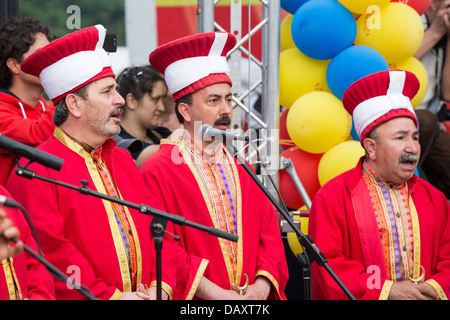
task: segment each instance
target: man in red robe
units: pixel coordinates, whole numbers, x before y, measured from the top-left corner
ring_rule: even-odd
[[[175,233],[181,237],[180,244],[189,254],[205,259],[205,274],[194,297],[201,299],[239,299],[238,293],[245,299],[285,299],[284,290],[288,276],[287,266],[281,236],[273,206],[244,169],[219,141],[202,141],[197,129],[204,123],[226,131],[230,124],[232,114],[231,97],[231,81],[227,74],[226,54],[237,42],[233,35],[221,32],[194,35],[174,41],[155,50],[150,56],[150,63],[163,74],[176,103],[177,118],[184,124],[184,132],[179,139],[163,142],[158,152],[144,163],[141,170],[148,187],[153,196],[151,203],[153,207],[182,216],[191,221],[238,235],[238,243],[216,237],[188,226],[175,226]]]
[[[418,140],[417,120],[410,102],[419,89],[419,82],[413,74],[406,71],[395,70],[379,72],[360,79],[349,87],[343,97],[344,108],[353,116],[356,130],[366,153],[356,167],[331,180],[315,195],[310,212],[309,233],[328,260],[330,266],[356,299],[447,299],[450,292],[450,206],[443,193],[414,174],[420,155],[420,146]],[[346,295],[322,268],[314,263],[312,271],[313,295],[314,299],[345,299]]]
[[[22,300],[26,299],[35,300],[50,300],[54,299],[54,292],[53,279],[46,267],[28,253],[23,251],[23,244],[25,244],[34,251],[38,252],[36,242],[32,236],[30,229],[21,212],[17,209],[4,207],[0,209],[0,235],[0,246],[4,246],[0,252],[0,258],[2,262],[2,268],[0,271],[0,300]],[[9,193],[4,187],[0,186],[0,195],[4,196],[12,200]],[[16,245],[8,243],[12,236],[22,241]],[[8,234],[4,234],[7,230]],[[7,251],[2,250],[8,248]]]
[[[56,128],[53,136],[40,145],[39,149],[64,159],[64,164],[59,172],[33,163],[27,167],[40,176],[74,185],[80,185],[82,179],[88,182],[88,188],[110,196],[141,204],[149,203],[149,194],[137,168],[129,153],[124,149],[116,147],[116,142],[111,138],[119,132],[121,108],[124,101],[118,92],[108,54],[103,48],[106,31],[102,25],[95,25],[75,32],[56,40],[27,58],[22,64],[22,69],[33,75],[39,75],[45,90],[56,106],[54,117]],[[155,249],[151,232],[152,217],[120,204],[103,200],[94,196],[81,194],[77,191],[37,179],[28,180],[13,174],[8,181],[8,187],[16,199],[28,209],[36,226],[45,257],[74,281],[88,288],[94,296],[100,299],[147,299],[156,297],[156,274]],[[165,237],[162,252],[162,298],[185,298],[198,274],[195,265],[192,273],[188,273],[191,260],[180,251],[176,242],[170,237]],[[72,287],[57,281],[55,287],[56,299],[82,299],[82,295]],[[20,165],[25,166],[25,158]],[[177,264],[182,267],[178,271]]]

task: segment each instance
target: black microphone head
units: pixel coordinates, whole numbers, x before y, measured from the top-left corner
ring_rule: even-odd
[[[46,152],[42,151],[30,146],[20,143],[0,133],[0,149],[3,149],[14,155],[18,155],[45,166],[58,171],[60,170],[63,164],[64,160],[60,158]]]

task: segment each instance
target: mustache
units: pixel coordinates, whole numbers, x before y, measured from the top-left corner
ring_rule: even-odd
[[[121,107],[119,107],[117,108],[112,111],[111,110],[110,116],[112,116],[118,113],[123,113],[123,108]]]
[[[405,161],[414,161],[418,162],[419,160],[419,156],[415,154],[409,153],[405,153],[404,155],[403,153],[399,159],[398,163],[401,163]]]
[[[228,126],[231,122],[231,121],[230,117],[229,117],[225,115],[218,119],[214,122],[214,126],[218,125],[222,125],[224,124]]]

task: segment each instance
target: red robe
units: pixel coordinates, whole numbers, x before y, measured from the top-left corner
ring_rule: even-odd
[[[288,277],[288,271],[280,231],[278,227],[273,206],[241,165],[237,165],[234,158],[233,167],[237,170],[239,181],[237,188],[241,193],[240,207],[237,211],[239,241],[236,278],[237,285],[243,286],[246,280],[244,273],[249,276],[249,284],[253,284],[257,276],[265,276],[272,284],[272,290],[269,299],[285,299],[284,290]],[[145,162],[141,169],[145,181],[153,196],[151,204],[155,208],[185,217],[187,220],[207,226],[218,228],[212,220],[204,196],[206,191],[198,183],[188,164],[183,163],[183,158],[178,145],[168,144],[162,144],[159,151]],[[188,253],[209,260],[204,276],[224,289],[230,289],[231,283],[235,281],[231,269],[223,255],[226,251],[224,243],[227,241],[188,226],[175,225],[175,233],[181,237],[180,244]]]
[[[40,103],[33,107],[21,101],[15,97],[5,92],[0,92],[0,133],[23,144],[29,145],[34,147],[41,143],[51,136],[55,127],[52,120],[54,109],[53,103],[48,104],[41,95],[40,100],[44,106],[44,109]],[[4,186],[11,172],[16,164],[15,159],[7,151],[0,149],[0,184]],[[20,103],[24,110],[20,107]]]
[[[8,181],[8,187],[16,199],[28,209],[36,226],[41,244],[47,259],[63,272],[89,289],[93,295],[101,299],[113,299],[120,298],[122,292],[131,292],[131,285],[126,254],[110,203],[93,196],[81,194],[77,191],[36,179],[29,180],[13,174]],[[106,194],[91,156],[78,145],[57,128],[54,135],[37,148],[64,159],[64,163],[60,171],[49,169],[37,164],[33,164],[29,166],[36,174],[78,186],[83,178],[89,182],[88,188]],[[122,199],[138,204],[148,204],[149,196],[139,172],[129,153],[124,149],[116,147],[116,142],[110,138],[103,146],[103,157]],[[152,217],[141,213],[125,206],[136,246],[138,267],[137,284],[156,285],[155,249],[150,229]],[[162,253],[162,277],[163,287],[170,295],[177,283],[176,257],[175,252],[178,245],[169,237],[165,237]],[[80,299],[84,298],[81,294],[59,281],[55,281],[56,299]],[[183,272],[186,287],[190,287],[195,276]]]
[[[16,295],[14,285],[16,278],[16,287],[19,299],[42,300],[52,300],[55,298],[54,294],[53,279],[46,267],[28,253],[24,251],[20,254],[11,258],[9,265],[6,259],[2,262],[2,268],[0,271],[0,300],[5,300],[16,299]],[[14,226],[18,228],[20,233],[19,239],[34,251],[38,252],[37,246],[29,227],[22,214],[19,210],[5,207],[3,208],[7,213],[7,218],[13,222]],[[11,199],[12,198],[8,191],[4,187],[0,186],[0,194],[5,196]]]
[[[327,258],[329,265],[343,282],[356,299],[387,299],[392,282],[388,278],[375,216],[373,212],[370,194],[362,176],[362,159],[356,168],[346,172],[324,185],[315,196],[311,207],[308,233]],[[415,176],[407,182],[410,198],[410,208],[415,207],[414,214],[411,220],[414,236],[414,278],[419,278],[420,266],[425,268],[425,280],[436,289],[442,300],[450,295],[450,206],[444,195],[424,180]],[[313,297],[317,299],[347,299],[345,294],[323,268],[314,263],[312,269]]]

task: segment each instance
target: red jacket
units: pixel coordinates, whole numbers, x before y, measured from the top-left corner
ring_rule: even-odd
[[[328,260],[329,265],[356,299],[387,299],[392,283],[388,278],[381,243],[378,232],[376,219],[373,213],[370,195],[362,175],[362,160],[357,166],[333,179],[323,186],[315,196],[311,207],[308,233]],[[417,220],[412,218],[415,246],[417,240],[419,263],[425,270],[425,281],[433,286],[443,299],[450,295],[450,206],[444,194],[422,179],[415,176],[407,181],[410,197],[417,212]],[[312,269],[313,299],[347,299],[346,295],[323,268],[314,263]]]
[[[85,286],[99,299],[119,299],[122,292],[131,292],[131,286],[125,249],[121,240],[121,235],[111,205],[106,201],[93,196],[81,194],[77,191],[36,179],[29,180],[12,174],[7,185],[8,189],[17,201],[27,208],[35,224],[42,248],[48,260],[63,272]],[[91,157],[84,149],[69,138],[60,130],[55,130],[55,134],[37,148],[66,160],[59,172],[34,163],[29,166],[36,174],[74,185],[80,185],[81,179],[88,180],[90,189],[105,193],[101,180]],[[126,149],[116,147],[116,142],[110,138],[103,146],[102,153],[113,180],[122,198],[136,204],[149,203],[149,193],[146,189],[137,167]],[[150,286],[156,285],[155,245],[151,233],[152,217],[141,213],[134,209],[126,208],[129,214],[129,220],[135,242],[138,259],[138,282]],[[188,292],[195,278],[198,265],[193,267],[183,251],[178,251],[178,244],[169,236],[165,236],[162,252],[162,288],[169,293],[177,286]],[[54,282],[56,299],[84,299],[76,290],[68,288],[67,284],[58,280]],[[173,298],[184,298],[174,289]],[[189,270],[194,270],[194,275],[188,280]]]
[[[0,271],[0,300],[9,300],[15,298],[14,282],[16,283],[17,293],[20,299],[39,299],[52,300],[55,298],[54,293],[53,278],[47,270],[45,266],[38,261],[29,254],[24,251],[20,255],[10,258],[9,264],[6,259],[2,261],[2,268]],[[19,230],[20,234],[19,238],[34,251],[38,252],[36,243],[26,222],[21,212],[16,209],[4,208],[7,212],[7,216]],[[12,196],[0,185],[0,194],[10,198]]]
[[[267,299],[286,299],[284,292],[288,276],[288,270],[282,241],[273,206],[243,168],[234,161],[233,165],[236,170],[239,181],[237,187],[240,193],[236,211],[239,237],[237,255],[236,279],[240,286],[244,285],[245,281],[244,273],[249,276],[249,284],[253,284],[257,276],[264,276],[271,281],[274,289]],[[179,150],[182,145],[162,144],[159,151],[147,160],[140,169],[152,195],[150,205],[157,209],[183,216],[188,220],[210,227],[221,228],[213,219],[204,198],[206,192],[203,186],[200,186],[183,155],[187,152],[185,148]],[[205,273],[205,277],[224,289],[229,289],[233,278],[233,272],[229,263],[225,247],[226,241],[199,230],[186,226],[174,225],[175,233],[181,237],[180,244],[190,256],[200,257],[209,261]]]
[[[54,107],[52,103],[48,104],[41,95],[41,97],[35,108],[21,101],[11,93],[3,89],[0,93],[0,133],[21,143],[34,147],[41,143],[53,134],[54,129],[53,118]],[[5,185],[8,178],[16,163],[13,157],[7,151],[0,149],[0,185]]]

